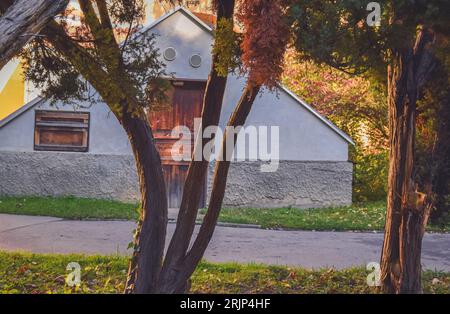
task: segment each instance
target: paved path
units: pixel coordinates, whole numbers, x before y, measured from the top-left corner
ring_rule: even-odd
[[[324,232],[292,231],[280,231],[244,228],[219,227],[205,255],[206,260],[217,262],[250,262],[318,268],[333,266],[337,268],[364,265],[370,262],[379,260],[383,235],[378,233]],[[37,217],[6,215],[0,213],[0,250],[16,251],[21,250],[39,253],[75,253],[98,254],[127,254],[127,246],[132,238],[132,231],[135,227],[134,223],[125,221],[71,221],[48,217]],[[450,234],[426,234],[424,241],[422,260],[425,268],[450,271]],[[173,232],[175,225],[169,223],[169,236]]]

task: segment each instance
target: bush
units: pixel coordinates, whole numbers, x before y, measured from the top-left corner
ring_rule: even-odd
[[[384,151],[377,153],[365,154],[361,151],[355,150],[352,154],[354,164],[353,183],[353,201],[359,202],[374,201],[385,199],[387,195],[388,158],[388,152]]]

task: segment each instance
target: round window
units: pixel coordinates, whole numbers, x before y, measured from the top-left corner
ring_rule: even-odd
[[[201,66],[202,60],[201,56],[197,54],[195,54],[190,57],[190,65],[195,68],[197,68]]]
[[[164,54],[163,52],[164,59],[168,61],[172,61],[175,60],[177,54],[176,50],[172,47],[168,47],[170,48],[165,49]]]

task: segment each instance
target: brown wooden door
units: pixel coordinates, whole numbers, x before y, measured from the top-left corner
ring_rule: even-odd
[[[177,81],[172,83],[173,87],[170,98],[171,105],[166,110],[162,111],[150,112],[148,116],[153,130],[157,148],[161,156],[163,167],[168,197],[168,204],[170,208],[179,208],[181,203],[183,188],[186,178],[189,165],[188,161],[174,161],[171,154],[172,145],[181,139],[178,137],[172,137],[171,133],[174,128],[178,126],[187,126],[193,135],[194,125],[194,118],[201,118],[201,113],[205,86],[205,82],[183,82]],[[205,185],[206,179],[201,183],[204,187],[204,192],[201,200],[200,207],[204,207],[205,203]],[[192,137],[191,146],[193,151],[194,143],[194,136]]]

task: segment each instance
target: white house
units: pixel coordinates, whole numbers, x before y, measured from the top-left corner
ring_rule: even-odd
[[[128,201],[138,200],[139,195],[133,157],[128,139],[121,126],[105,104],[96,104],[87,109],[78,109],[62,104],[53,107],[44,99],[35,99],[0,122],[0,195],[73,195],[81,197],[106,198]],[[289,206],[301,208],[351,204],[352,195],[352,163],[348,161],[348,146],[353,143],[351,138],[314,110],[306,103],[284,87],[280,87],[276,92],[262,91],[256,101],[245,126],[279,127],[279,164],[276,172],[261,172],[260,166],[266,162],[259,160],[233,162],[230,171],[224,206],[243,207],[285,207]],[[193,119],[200,115],[204,88],[211,66],[211,47],[213,38],[211,27],[186,9],[179,7],[148,26],[147,32],[156,34],[156,43],[167,66],[167,72],[174,74],[173,110],[162,113],[149,114],[157,142],[162,149],[174,141],[168,135],[175,122],[193,127]],[[175,207],[179,205],[184,180],[188,164],[167,159],[162,156],[169,195],[169,207]],[[230,74],[220,120],[221,127],[225,125],[240,96],[246,80]],[[206,181],[205,196],[211,182],[213,163]]]

